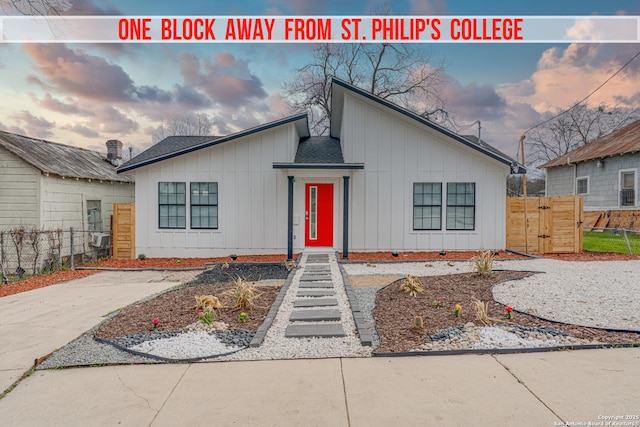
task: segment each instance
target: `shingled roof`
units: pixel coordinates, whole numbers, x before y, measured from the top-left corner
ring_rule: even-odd
[[[338,139],[327,136],[315,136],[299,142],[295,158],[294,163],[311,163],[334,164],[344,163],[343,153]]]
[[[120,175],[116,174],[116,167],[109,162],[104,154],[94,151],[81,148],[28,137],[7,132],[0,131],[0,146],[17,156],[26,162],[44,173],[67,177],[122,182],[134,182],[134,176]]]
[[[566,165],[568,162],[573,163],[605,158],[616,155],[630,154],[640,151],[640,119],[624,127],[605,136],[591,142],[564,155],[549,161],[540,166],[540,168],[547,168]]]

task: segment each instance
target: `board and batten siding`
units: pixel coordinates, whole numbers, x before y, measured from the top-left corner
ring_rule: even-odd
[[[170,256],[197,257],[225,256],[232,254],[287,253],[287,223],[288,185],[286,172],[272,168],[274,162],[290,161],[294,156],[298,138],[294,124],[274,128],[150,165],[136,170],[136,253],[152,257]],[[190,229],[189,186],[190,182],[218,182],[218,229]],[[158,182],[186,182],[186,229],[159,229]]]
[[[39,224],[38,206],[40,171],[0,146],[0,230],[8,230],[20,225],[35,226]]]
[[[427,129],[403,115],[379,106],[357,95],[345,94],[341,136],[345,162],[365,162],[365,170],[352,172],[349,227],[350,233],[350,250],[357,251],[390,250],[463,250],[504,249],[506,242],[506,178],[509,172],[509,167],[453,140],[435,130]],[[446,186],[447,182],[472,182],[476,183],[475,231],[446,231]],[[430,231],[413,231],[413,186],[414,182],[439,182],[443,183],[442,230]]]
[[[59,228],[68,229],[72,227],[77,230],[87,230],[87,200],[100,200],[101,204],[102,223],[104,232],[109,230],[114,203],[134,203],[135,192],[133,183],[129,183],[69,178],[63,178],[53,175],[47,176],[42,174],[41,195],[41,229],[52,230]]]

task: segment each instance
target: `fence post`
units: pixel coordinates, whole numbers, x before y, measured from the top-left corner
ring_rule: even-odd
[[[627,230],[625,229],[623,229],[623,234],[628,251],[628,254],[631,255],[633,254],[630,244],[627,234]]]
[[[73,270],[75,269],[74,260],[74,238],[73,227],[71,227],[70,230],[70,269]]]

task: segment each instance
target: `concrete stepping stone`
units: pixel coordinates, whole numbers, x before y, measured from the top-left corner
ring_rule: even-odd
[[[319,324],[315,325],[297,324],[288,325],[285,333],[285,337],[294,338],[317,337],[322,337],[326,338],[331,337],[344,337],[345,333],[342,324]]]
[[[310,275],[306,273],[302,275],[300,280],[303,281],[330,281],[331,279],[331,275],[325,274],[314,274]]]
[[[324,297],[335,296],[335,292],[333,290],[329,289],[320,289],[318,290],[299,290],[296,295],[296,297]]]
[[[327,281],[311,281],[307,282],[301,282],[299,286],[299,288],[307,289],[310,288],[333,288],[334,286],[333,282]]]
[[[327,255],[309,255],[307,258],[306,262],[309,263],[328,263],[329,261],[329,256]]]
[[[339,321],[341,318],[340,311],[337,309],[321,309],[317,310],[301,310],[293,311],[290,317],[290,321],[303,321]]]
[[[337,306],[337,299],[333,298],[307,298],[305,299],[299,299],[294,301],[294,307],[312,307],[333,306]]]
[[[305,270],[306,272],[323,271],[329,271],[331,270],[329,265],[308,265],[310,266],[305,266]]]

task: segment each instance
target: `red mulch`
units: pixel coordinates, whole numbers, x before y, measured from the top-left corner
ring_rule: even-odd
[[[482,251],[446,251],[442,256],[439,251],[427,252],[399,252],[395,258],[389,250],[384,252],[350,252],[348,259],[339,259],[344,262],[379,262],[416,261],[456,260],[469,260],[476,256],[480,255]],[[496,256],[497,259],[525,259],[528,257],[505,251],[499,251]]]
[[[0,297],[3,297],[44,287],[51,285],[65,282],[76,279],[82,278],[100,272],[97,270],[68,270],[64,271],[59,271],[44,275],[32,277],[22,280],[4,285],[0,285]]]
[[[221,262],[233,263],[254,262],[284,262],[288,257],[284,254],[276,254],[274,255],[239,255],[235,261],[229,257],[201,258],[147,258],[142,260],[138,259],[115,259],[111,258],[103,259],[84,265],[86,267],[121,268],[183,268],[204,267],[206,263]]]

